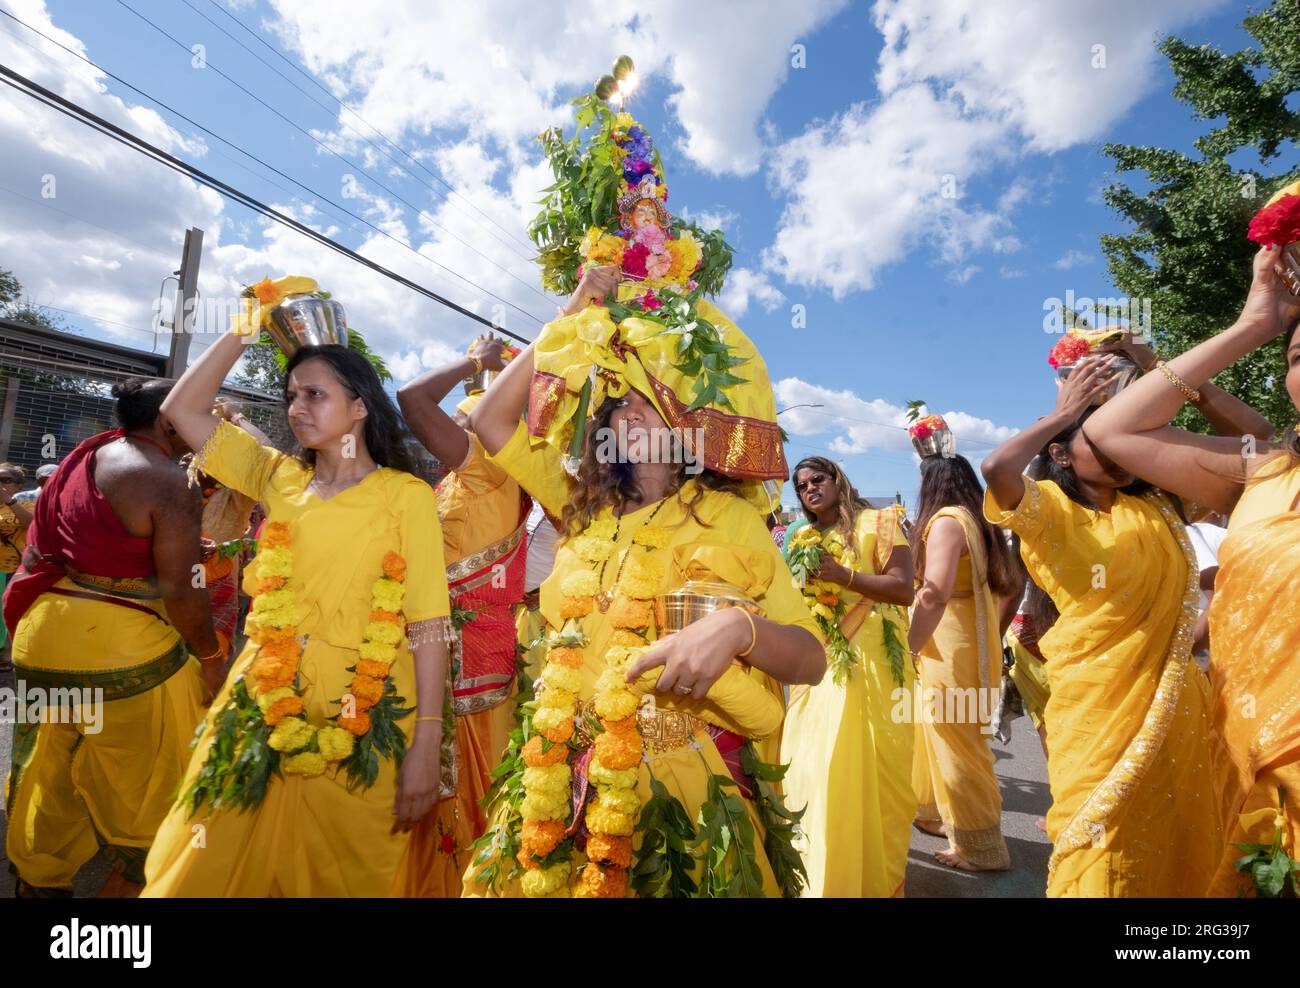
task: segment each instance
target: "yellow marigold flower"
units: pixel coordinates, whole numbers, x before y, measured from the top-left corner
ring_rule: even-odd
[[[354,743],[354,738],[351,732],[339,727],[327,726],[320,729],[317,733],[317,738],[320,754],[328,761],[340,761],[348,757],[352,754]]]
[[[405,592],[403,584],[387,578],[382,578],[376,581],[372,589],[372,608],[395,612],[401,610]]]
[[[649,601],[659,593],[661,583],[659,577],[649,578],[626,572],[620,578],[618,584],[619,591],[627,597],[637,601]]]
[[[298,717],[290,717],[283,720],[275,726],[268,740],[268,744],[272,749],[283,752],[292,752],[304,747],[309,743],[314,730],[306,721]]]
[[[364,637],[366,641],[378,642],[392,646],[396,646],[403,639],[403,631],[398,625],[386,622],[369,622],[364,629]]]
[[[264,616],[271,612],[280,612],[288,609],[292,609],[295,603],[292,592],[287,589],[282,589],[260,594],[254,599],[252,609],[259,617],[259,621],[263,624],[267,623]]]
[[[593,763],[589,770],[589,778],[593,783],[626,788],[634,787],[638,781],[639,767],[622,770],[613,769]]]
[[[550,867],[530,870],[525,873],[521,881],[522,889],[525,896],[532,897],[550,896],[567,887],[570,871],[570,862],[561,862]]]
[[[600,591],[599,581],[596,573],[585,570],[578,570],[569,574],[561,581],[560,590],[563,595],[575,597],[593,596]]]
[[[547,692],[553,690],[566,691],[572,694],[577,694],[581,688],[581,676],[578,670],[555,662],[549,662],[543,673],[543,678],[548,688]]]
[[[633,816],[601,805],[597,802],[588,806],[585,818],[587,829],[593,833],[620,836],[629,836],[634,832],[635,820]]]
[[[616,520],[612,518],[604,518],[593,521],[586,530],[584,534],[599,539],[612,541],[616,537],[618,525]]]
[[[359,654],[362,659],[376,662],[391,663],[396,657],[396,646],[390,643],[374,641],[363,641],[359,647]]]
[[[626,112],[621,112],[615,115],[615,126],[620,129],[625,131],[636,125],[636,122],[632,115]]]
[[[622,689],[626,689],[628,685],[625,679],[625,670],[610,666],[602,671],[597,678],[595,685],[595,693],[598,695]]]
[[[604,234],[604,231],[598,227],[593,226],[588,228],[580,244],[579,249],[580,256],[586,259]]]
[[[256,700],[260,710],[264,713],[278,700],[292,697],[296,695],[293,689],[286,687],[280,687],[263,693],[259,693]]]
[[[611,625],[616,628],[626,628],[635,629],[647,627],[650,622],[651,615],[649,602],[642,599],[632,599],[621,595],[616,598],[609,611],[609,620]]]
[[[571,712],[576,711],[576,697],[574,693],[563,689],[551,688],[549,687],[540,693],[537,698],[538,710],[548,708]]]
[[[523,784],[526,794],[553,795],[568,792],[571,775],[569,766],[563,762],[554,765],[530,767],[525,768],[523,776]]]
[[[565,820],[569,812],[569,793],[564,791],[559,793],[539,792],[527,792],[520,805],[521,818],[525,821]]]
[[[256,557],[259,577],[276,577],[287,578],[292,574],[292,554],[288,548],[268,548],[261,551]]]
[[[605,787],[600,787],[595,805],[630,816],[640,815],[640,800],[635,790],[631,788]]]
[[[595,709],[598,716],[607,720],[622,720],[635,712],[639,704],[639,699],[633,692],[624,689],[616,691],[612,691],[598,695],[595,702]]]
[[[604,561],[612,554],[614,547],[612,542],[604,540],[597,539],[587,535],[580,535],[573,540],[572,547],[575,554],[584,561],[590,563],[598,563]]]
[[[813,614],[829,622],[834,622],[836,618],[834,611],[825,605],[820,603],[813,603],[810,608]]]
[[[644,647],[647,643],[646,639],[637,633],[624,629],[618,629],[613,632],[609,641],[611,646],[620,646],[628,648]]]
[[[573,716],[573,709],[566,710],[552,707],[540,707],[533,716],[533,726],[539,732],[544,732],[558,727],[566,721],[572,724]]]
[[[282,771],[287,774],[298,774],[308,777],[318,776],[324,772],[327,766],[326,758],[318,752],[305,751],[282,759],[281,766]]]
[[[551,647],[546,654],[550,663],[562,665],[574,668],[580,668],[583,663],[583,653],[581,649],[569,647]]]
[[[671,530],[663,527],[646,525],[637,531],[633,538],[635,544],[655,549],[661,549],[667,546],[671,537]]]
[[[631,648],[627,646],[617,645],[607,649],[605,656],[606,666],[612,669],[625,667],[631,654]]]

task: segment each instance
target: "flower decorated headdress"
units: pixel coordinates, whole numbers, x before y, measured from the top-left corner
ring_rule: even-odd
[[[1124,338],[1124,329],[1115,327],[1096,330],[1075,327],[1069,330],[1054,344],[1047,358],[1049,364],[1058,371],[1064,368],[1071,368],[1085,357],[1106,351],[1119,343]]]
[[[533,439],[568,448],[571,468],[583,449],[587,419],[607,397],[619,397],[632,388],[648,397],[702,467],[746,482],[747,498],[766,513],[779,500],[780,484],[788,475],[769,376],[758,351],[740,329],[703,297],[720,291],[733,254],[719,230],[706,232],[670,215],[661,157],[648,132],[630,115],[607,105],[620,71],[631,73],[632,61],[624,55],[594,92],[574,100],[579,131],[567,141],[557,128],[539,137],[556,179],[529,231],[538,247],[544,285],[566,295],[577,287],[584,265],[616,265],[623,277],[616,296],[548,324],[536,343],[528,425]]]
[[[1252,219],[1248,231],[1248,238],[1262,245],[1282,248],[1283,277],[1291,293],[1300,296],[1300,180],[1281,188]]]
[[[327,298],[329,294],[321,292],[315,279],[302,276],[285,276],[278,279],[265,278],[242,289],[240,297],[241,301],[240,311],[233,317],[231,328],[237,335],[246,336],[256,335],[269,326],[271,312],[290,295],[311,294]]]

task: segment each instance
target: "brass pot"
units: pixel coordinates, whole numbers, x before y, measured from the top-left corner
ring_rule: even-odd
[[[728,607],[740,607],[756,615],[762,615],[762,610],[758,604],[733,585],[721,582],[687,581],[681,588],[654,597],[656,627],[660,636],[678,632],[709,614]]]
[[[288,296],[271,311],[268,332],[276,344],[288,357],[304,346],[332,344],[346,346],[348,342],[346,314],[340,303],[309,294],[294,294]]]

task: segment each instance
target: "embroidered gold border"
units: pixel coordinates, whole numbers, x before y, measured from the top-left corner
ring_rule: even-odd
[[[1199,571],[1191,544],[1181,520],[1163,495],[1153,492],[1145,496],[1160,512],[1183,553],[1187,567],[1182,613],[1176,625],[1152,703],[1137,733],[1106,777],[1089,795],[1058,836],[1048,866],[1049,877],[1066,856],[1092,844],[1099,835],[1103,837],[1116,814],[1131,797],[1158,755],[1175,713],[1184,686],[1199,603]]]
[[[188,652],[183,641],[179,637],[172,647],[154,659],[139,665],[117,669],[69,671],[38,668],[15,663],[15,676],[30,686],[47,690],[58,689],[102,689],[104,702],[129,698],[146,692],[160,685],[181,669],[188,659]]]
[[[448,566],[446,570],[446,578],[453,596],[475,589],[490,581],[495,575],[491,572],[481,574],[476,579],[468,580],[479,570],[514,554],[522,543],[526,525],[522,524],[507,537]],[[451,586],[464,579],[465,583]]]

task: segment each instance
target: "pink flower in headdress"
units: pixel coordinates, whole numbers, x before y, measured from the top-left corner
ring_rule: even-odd
[[[657,279],[665,277],[670,270],[672,261],[671,255],[666,252],[651,254],[646,263],[646,272],[648,277]]]
[[[624,273],[633,278],[642,279],[646,278],[647,259],[649,255],[648,249],[642,244],[635,244],[624,252],[622,267]]]
[[[635,240],[637,244],[642,244],[652,253],[664,252],[665,236],[664,232],[660,227],[648,222],[637,231]]]

